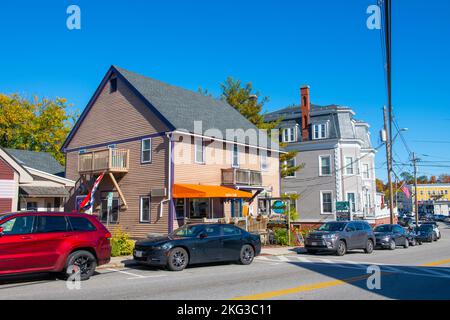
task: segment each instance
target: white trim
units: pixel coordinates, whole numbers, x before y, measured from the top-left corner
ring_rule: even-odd
[[[355,164],[354,159],[356,159],[352,156],[344,156],[344,168],[343,172],[344,171],[343,175],[346,176],[351,176],[355,175]],[[347,170],[351,168],[352,172],[353,173],[348,173]],[[347,164],[347,160],[350,159],[350,164]]]
[[[296,178],[296,171],[295,171],[293,176],[286,176],[283,178],[291,179]],[[295,168],[296,164],[296,159],[295,157],[289,160],[293,160],[294,161],[294,165],[293,165]],[[287,165],[287,161],[284,161],[284,165],[288,166]]]
[[[139,199],[139,222],[142,223],[151,223],[151,196],[140,196]],[[147,220],[143,220],[142,215],[143,217],[143,199],[149,199],[149,219]]]
[[[173,133],[182,135],[186,135],[196,137],[200,137],[204,139],[208,139],[210,140],[222,142],[229,144],[238,144],[239,146],[243,146],[257,149],[264,150],[285,154],[288,152],[270,148],[250,145],[243,143],[231,141],[219,138],[211,137],[198,134],[194,134],[192,133],[176,130],[171,133]],[[277,142],[273,142],[271,143],[275,143]]]
[[[152,163],[152,138],[143,138],[145,139],[141,139],[140,162],[141,164],[145,164]],[[143,154],[145,150],[150,152],[150,158],[148,161],[144,161],[143,158]],[[146,149],[144,150],[144,142],[146,141],[150,141],[150,144],[149,149]]]
[[[354,196],[354,200],[355,210],[351,213],[355,213],[358,212],[357,193],[358,192],[351,190],[347,191],[346,190],[345,197],[346,201],[350,202],[348,196],[349,194],[353,194]],[[351,202],[350,204],[350,209],[351,207]]]
[[[331,190],[320,190],[320,207],[321,215],[330,215],[335,214],[335,207],[333,201],[333,191]],[[323,207],[323,194],[325,193],[331,193],[331,205],[332,209],[331,212],[324,212]]]
[[[67,186],[73,186],[75,185],[75,181],[65,178],[61,177],[45,172],[29,167],[25,167],[29,172],[37,176],[51,180],[55,182],[62,183]],[[34,181],[37,182],[42,182],[40,181]]]
[[[311,129],[312,136],[312,140],[321,140],[328,139],[329,133],[329,120],[325,120],[327,121],[319,121],[312,123],[312,131]],[[322,131],[320,130],[318,132],[319,137],[316,138],[315,135],[315,127],[317,126],[322,126],[322,124],[325,128],[325,133],[323,137],[321,134]],[[320,127],[318,128],[321,129]]]
[[[328,177],[332,176],[332,168],[331,155],[320,155],[318,156],[319,168],[319,176],[322,177]],[[329,174],[323,174],[322,171],[322,158],[326,158],[325,157],[329,158],[329,162],[330,172]]]

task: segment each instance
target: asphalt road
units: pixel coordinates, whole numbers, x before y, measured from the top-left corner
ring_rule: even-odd
[[[259,256],[251,266],[244,266],[233,264],[212,265],[191,267],[182,272],[172,272],[156,269],[140,268],[129,268],[101,270],[90,280],[81,283],[81,288],[69,289],[65,281],[58,280],[48,275],[37,275],[4,279],[0,280],[0,300],[17,299],[89,299],[180,299],[184,300],[233,299],[292,299],[296,300],[317,299],[450,299],[450,225],[441,224],[442,239],[435,243],[414,247],[408,249],[398,248],[394,251],[381,250],[369,255],[356,251],[341,257],[326,255],[311,256],[303,253],[284,256]],[[382,271],[378,282],[374,282],[370,278],[372,284],[379,284],[379,288],[369,289],[367,285],[369,275],[368,270],[369,265]]]

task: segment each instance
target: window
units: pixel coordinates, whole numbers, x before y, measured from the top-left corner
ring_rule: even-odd
[[[36,229],[36,233],[40,233],[61,232],[65,232],[69,230],[70,229],[69,227],[65,216],[38,216],[37,219]]]
[[[25,210],[30,211],[37,211],[38,207],[37,202],[27,202],[26,207],[27,205],[27,209]]]
[[[209,206],[209,199],[189,199],[189,218],[208,218],[210,209]]]
[[[295,157],[284,162],[286,169],[292,168],[296,166]],[[288,173],[284,176],[287,178],[291,178],[296,176],[296,172],[294,171],[295,172]]]
[[[345,157],[345,173],[348,175],[352,175],[354,174],[353,159],[352,157]]]
[[[232,167],[237,168],[238,168],[240,164],[239,163],[239,148],[237,144],[235,144],[233,145],[232,156]]]
[[[326,123],[323,123],[319,124],[314,124],[313,127],[313,139],[317,140],[320,139],[326,139],[327,137],[327,125]]]
[[[239,235],[241,234],[241,230],[238,228],[234,226],[228,225],[222,225],[221,228],[222,226],[223,235],[226,236],[232,236]]]
[[[149,139],[143,139],[141,142],[141,163],[149,163],[152,161],[151,152],[151,138],[147,138]]]
[[[355,193],[348,193],[347,196],[347,200],[350,204],[351,213],[352,212],[356,212],[356,204]]]
[[[205,147],[204,142],[202,138],[195,138],[195,162],[200,164],[204,164],[205,162],[205,156],[204,158],[205,151]]]
[[[110,79],[110,93],[112,93],[117,91],[117,78],[114,78]]]
[[[321,213],[324,214],[330,214],[333,212],[332,199],[332,192],[326,191],[322,191],[321,194]]]
[[[74,217],[69,217],[69,220],[73,231],[95,231],[96,229],[94,225],[87,219],[86,218]]]
[[[150,211],[151,201],[150,197],[141,197],[140,200],[140,222],[143,223],[149,223],[150,221],[150,215],[151,217]]]
[[[206,226],[204,230],[204,231],[208,236],[209,237],[216,237],[221,235],[221,229],[219,225],[213,225],[209,226]]]
[[[262,150],[260,155],[261,167],[261,171],[268,171],[268,166],[269,168],[268,161],[268,157],[267,152],[266,150]]]
[[[370,175],[369,164],[363,164],[363,176],[365,179],[369,179],[370,177]]]
[[[331,156],[320,156],[320,170],[319,174],[320,176],[324,176],[331,175]]]
[[[287,142],[285,143],[294,142],[297,140],[296,127],[292,127],[290,128],[286,128],[282,129],[282,142]]]
[[[102,223],[110,224],[114,224],[118,223],[119,213],[119,202],[118,198],[113,198],[112,203],[112,207],[108,208],[108,203],[107,199],[102,199],[101,202],[101,212],[100,219]]]
[[[184,219],[185,201],[184,199],[177,199],[176,198],[175,203],[176,219]]]
[[[3,235],[19,235],[28,234],[32,233],[34,218],[33,216],[21,216],[9,220],[0,225],[3,229]]]

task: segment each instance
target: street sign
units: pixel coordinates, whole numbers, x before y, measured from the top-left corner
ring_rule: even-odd
[[[349,212],[350,210],[350,203],[347,201],[337,201],[336,204],[336,211],[339,212]]]
[[[287,214],[285,213],[286,207],[285,202],[281,200],[275,200],[272,204],[272,206],[271,207],[273,212],[277,214]]]

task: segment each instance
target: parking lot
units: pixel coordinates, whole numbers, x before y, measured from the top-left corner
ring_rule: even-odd
[[[101,269],[88,281],[82,282],[80,288],[68,288],[66,282],[47,275],[24,276],[2,279],[0,287],[0,299],[153,299],[340,299],[450,299],[450,226],[440,222],[442,237],[440,241],[406,249],[398,247],[395,251],[377,250],[369,255],[355,250],[342,257],[322,254],[310,255],[303,252],[280,256],[258,256],[251,266],[232,264],[207,265],[190,267],[182,272],[170,272],[165,270],[136,267]],[[379,266],[381,273],[381,288],[377,290],[369,290],[366,284],[368,275],[367,270],[368,266]]]

